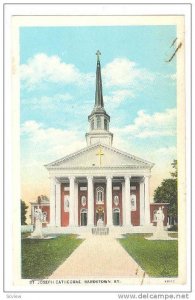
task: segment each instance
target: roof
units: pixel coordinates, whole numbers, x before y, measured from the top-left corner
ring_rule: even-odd
[[[122,168],[140,168],[151,169],[154,165],[153,163],[145,160],[129,153],[125,152],[111,146],[106,145],[102,143],[97,143],[90,146],[84,148],[71,154],[65,156],[44,166],[49,170],[55,168],[65,169],[74,168],[100,168],[100,157],[98,154],[100,148],[102,152],[101,159],[101,167],[104,168]]]

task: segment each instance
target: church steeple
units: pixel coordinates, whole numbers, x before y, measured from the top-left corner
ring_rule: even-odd
[[[104,108],[103,95],[102,82],[101,73],[100,56],[101,54],[99,50],[96,53],[97,57],[96,78],[95,102],[95,103],[94,107],[91,113],[88,117],[88,120],[90,125],[90,129],[89,133],[86,133],[87,146],[98,142],[101,142],[110,146],[112,145],[113,134],[109,132],[109,127],[110,117],[106,112]]]
[[[103,98],[102,84],[101,73],[101,68],[99,55],[100,56],[101,54],[99,50],[96,53],[97,57],[97,61],[96,76],[96,84],[95,101],[95,105],[96,107],[100,107],[102,108],[104,107]]]

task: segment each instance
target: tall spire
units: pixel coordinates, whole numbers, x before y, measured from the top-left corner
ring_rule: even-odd
[[[99,50],[96,52],[97,58],[96,80],[95,102],[94,108],[93,109],[91,113],[88,117],[89,125],[90,123],[90,128],[88,133],[86,133],[86,138],[87,144],[88,146],[95,143],[103,143],[112,146],[113,135],[109,130],[110,117],[106,112],[104,108],[103,98],[102,83],[101,73],[100,56],[101,54]]]
[[[101,54],[99,50],[96,53],[97,57],[97,61],[96,76],[96,84],[95,101],[95,107],[98,107],[103,108],[104,106],[103,99],[102,84],[101,73],[100,56]]]

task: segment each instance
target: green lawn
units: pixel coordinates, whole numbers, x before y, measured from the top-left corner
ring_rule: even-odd
[[[146,240],[143,234],[134,234],[132,235],[126,235],[124,239],[120,239],[119,241],[126,250],[142,268],[149,276],[154,277],[178,277],[178,244],[177,240],[159,241]]]
[[[31,239],[22,239],[21,243],[22,251],[22,278],[31,278],[36,279],[41,278],[45,278],[49,277],[56,268],[80,245],[83,240],[77,239],[75,235],[62,235],[52,239],[45,240]]]

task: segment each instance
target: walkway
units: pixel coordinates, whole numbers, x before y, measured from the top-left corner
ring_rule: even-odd
[[[66,261],[56,269],[50,277],[52,279],[72,277],[86,277],[90,276],[105,277],[107,276],[112,277],[142,277],[144,272],[137,264],[133,259],[123,248],[120,244],[114,237],[110,236],[91,236],[93,235],[87,237],[85,241],[68,257]]]

